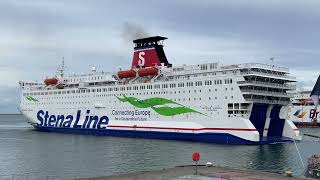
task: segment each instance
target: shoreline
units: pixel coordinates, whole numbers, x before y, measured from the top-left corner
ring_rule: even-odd
[[[310,178],[293,176],[294,177],[287,177],[284,173],[282,174],[257,170],[243,169],[236,169],[227,167],[223,167],[215,166],[207,167],[203,165],[198,166],[198,175],[194,175],[195,170],[195,166],[191,165],[185,166],[177,166],[173,168],[151,171],[145,171],[132,173],[115,175],[98,177],[82,178],[76,180],[134,180],[139,179],[143,180],[152,179],[156,180],[167,179],[167,180],[190,179],[196,178],[197,179],[203,178],[208,180],[212,179],[212,180],[216,179],[241,180],[249,179],[262,180],[271,180],[275,179],[280,180],[305,180]]]
[[[0,115],[23,115],[20,113],[0,113]]]

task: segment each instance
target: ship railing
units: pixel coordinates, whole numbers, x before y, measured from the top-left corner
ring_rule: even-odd
[[[249,101],[260,103],[276,104],[285,104],[283,105],[289,104],[289,101],[277,100],[271,100],[263,99],[251,98],[247,98],[244,100]]]
[[[239,64],[236,66],[243,68],[260,68],[279,71],[285,72],[289,72],[289,68],[277,66],[268,64],[254,63],[245,63],[243,64]]]
[[[281,75],[272,73],[268,73],[256,71],[248,71],[244,72],[241,72],[241,75],[245,75],[250,74],[251,76],[251,74],[255,75],[253,74],[258,74],[262,75],[271,76],[271,77],[273,76],[281,78],[285,78],[290,80],[294,80],[295,82],[296,78],[297,77],[286,75]]]
[[[69,78],[70,76],[70,78],[85,77],[99,75],[113,75],[113,73],[109,72],[99,71],[94,72],[81,74],[72,74],[67,77]]]
[[[282,92],[270,91],[261,90],[245,89],[241,89],[242,92],[257,93],[265,94],[268,95],[272,95],[270,96],[275,95],[282,95],[290,97],[288,96],[291,96],[287,93]]]
[[[296,85],[290,84],[283,84],[273,83],[258,81],[239,81],[236,83],[241,84],[252,84],[265,85],[274,87],[278,87],[291,89],[295,89],[296,87]]]

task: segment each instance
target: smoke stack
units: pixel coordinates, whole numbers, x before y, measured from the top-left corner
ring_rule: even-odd
[[[139,39],[134,40],[133,43],[135,43],[134,53],[133,58],[132,64],[132,68],[137,68],[154,66],[156,65],[161,66],[162,62],[165,66],[169,67],[173,66],[167,60],[166,56],[163,49],[163,41],[168,38],[159,36],[152,36],[154,37],[150,37]]]

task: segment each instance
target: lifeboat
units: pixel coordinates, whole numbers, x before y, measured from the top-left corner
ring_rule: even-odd
[[[58,83],[58,79],[56,78],[48,78],[44,80],[45,85],[48,85],[46,86],[51,85],[56,85]]]
[[[138,70],[138,75],[142,77],[147,76],[154,76],[158,75],[159,71],[158,73],[158,68],[156,67],[145,67],[147,68],[142,68]]]
[[[120,71],[118,72],[118,76],[120,79],[127,78],[132,78],[136,77],[136,71],[135,71],[131,69],[132,70],[126,70]]]

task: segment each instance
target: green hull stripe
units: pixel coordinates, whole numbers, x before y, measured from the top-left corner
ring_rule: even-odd
[[[134,106],[138,108],[150,108],[154,110],[157,113],[164,116],[171,116],[183,114],[188,113],[196,113],[203,114],[201,113],[188,107],[182,105],[171,100],[163,98],[158,97],[150,98],[142,100],[139,99],[134,97],[122,96],[124,97],[116,97],[122,102],[127,102]],[[175,107],[165,106],[169,104],[174,104],[179,106],[181,107]]]

